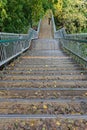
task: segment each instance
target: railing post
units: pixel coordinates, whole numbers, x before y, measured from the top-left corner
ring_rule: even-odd
[[[3,56],[5,60],[7,59],[6,48],[7,47],[3,46]]]

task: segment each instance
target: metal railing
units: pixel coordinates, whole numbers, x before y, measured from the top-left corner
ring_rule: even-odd
[[[6,33],[0,32],[0,66],[1,66],[8,62],[22,53],[30,47],[31,40],[34,39],[38,38],[38,36],[40,29],[40,27],[41,19],[38,25],[38,30],[36,31],[32,29],[29,29],[28,34],[20,34],[10,33]]]
[[[37,34],[39,35],[41,23],[42,20],[40,19],[37,30]]]
[[[61,30],[56,31],[55,26],[54,18],[52,18],[53,23],[54,25],[53,24],[54,30],[54,38],[59,40],[61,44],[65,51],[71,55],[75,60],[85,67],[87,67],[87,33],[75,34],[67,34],[65,30],[65,28],[59,29]]]
[[[52,25],[54,36],[55,38],[56,28],[55,21],[54,20],[54,16],[52,14]]]
[[[83,40],[87,40],[87,33],[82,33],[80,34],[66,34],[67,39],[68,38],[72,38],[70,39],[74,38],[72,39]]]
[[[70,53],[73,58],[78,62],[85,67],[87,67],[87,40],[80,40],[72,39],[64,38],[60,38],[60,43],[61,43],[63,48],[65,48],[67,53]]]
[[[13,39],[14,37],[14,39],[19,37],[19,34],[12,33],[8,33],[0,32],[0,40],[9,39]]]

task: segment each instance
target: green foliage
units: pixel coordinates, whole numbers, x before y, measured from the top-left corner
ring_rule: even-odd
[[[53,6],[55,6],[55,17],[57,25],[59,28],[64,27],[65,27],[68,33],[75,33],[79,32],[78,33],[82,32],[86,32],[87,28],[87,2],[86,2],[83,0],[59,0],[57,4]]]
[[[5,10],[6,6],[7,0],[0,0],[0,31],[2,31],[3,23],[3,22],[5,19],[6,18],[7,18],[6,8]]]
[[[65,27],[68,33],[83,32],[87,32],[87,1],[83,0],[0,0],[0,31],[9,32],[21,33],[25,33],[27,32],[29,27],[36,27],[39,20],[49,8],[50,9],[54,12],[55,18],[56,24],[58,28]]]
[[[31,27],[36,26],[38,22],[44,13],[43,5],[42,0],[1,0],[0,3],[0,31],[8,32],[21,33],[26,33],[28,31],[29,27]]]
[[[40,19],[48,9],[51,9],[54,13],[54,4],[58,3],[58,0],[0,0],[0,31],[8,32],[21,33],[26,33],[28,31],[29,27],[34,27],[35,29]]]
[[[32,20],[33,24],[35,22],[33,21],[38,22],[39,19],[43,16],[44,12],[42,5],[42,1],[40,0],[32,0],[31,4],[32,10]],[[37,4],[36,5],[36,3],[37,3]]]

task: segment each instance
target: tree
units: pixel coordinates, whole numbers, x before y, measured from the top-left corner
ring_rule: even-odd
[[[87,26],[87,9],[86,11],[87,6],[87,2],[84,2],[84,0],[72,0],[74,1],[70,0],[59,0],[57,4],[56,6],[55,4],[55,15],[56,23],[58,23],[57,26],[62,27],[64,26],[67,30],[68,32],[69,33],[79,32],[77,33],[81,32],[85,32],[83,31],[86,30]]]
[[[0,3],[0,31],[3,31],[3,22],[7,17],[6,8],[5,10],[6,6],[7,0],[2,0],[4,1],[1,0]]]
[[[44,13],[44,11],[42,5],[42,0],[32,0],[31,4],[32,16],[32,21],[33,23],[37,23],[43,15]]]
[[[32,27],[37,25],[37,24],[44,13],[43,5],[42,4],[42,0],[6,0],[8,1],[4,0],[3,1],[2,3],[2,0],[0,2],[1,17],[0,18],[0,25],[1,31],[4,30],[2,31],[9,32],[22,33],[26,33],[28,30],[29,26],[33,26]]]

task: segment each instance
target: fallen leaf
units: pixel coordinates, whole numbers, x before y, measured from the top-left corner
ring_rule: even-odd
[[[53,86],[56,87],[56,85]]]
[[[47,105],[43,105],[43,108],[46,109],[48,108]]]
[[[85,93],[85,96],[87,96],[87,93]]]
[[[42,129],[42,130],[46,130],[44,126]]]
[[[80,74],[83,75],[83,73]]]
[[[34,124],[32,123],[29,125],[34,126]]]
[[[58,82],[54,81],[55,84]]]
[[[35,92],[35,95],[39,94],[37,93],[39,92]]]
[[[44,65],[47,67],[48,67],[48,65]]]
[[[35,106],[33,106],[33,109],[37,109],[37,107]]]
[[[0,95],[5,95],[3,94],[5,93],[0,91]]]
[[[16,65],[13,63],[10,65],[13,67]]]
[[[24,122],[22,122],[22,124],[24,127],[26,123]]]
[[[56,125],[60,126],[60,122],[58,121],[57,120]]]
[[[17,118],[16,121],[17,122],[18,122]]]
[[[47,93],[48,96],[51,94]]]

